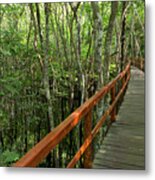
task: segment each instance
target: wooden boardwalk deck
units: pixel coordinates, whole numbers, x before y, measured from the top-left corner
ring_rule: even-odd
[[[114,169],[133,169],[145,170],[145,145],[144,140],[145,134],[144,105],[144,73],[133,66],[131,69],[131,77],[125,97],[118,114],[116,122],[112,124],[112,125],[109,131],[102,144],[100,149],[95,156],[93,164],[93,168]]]

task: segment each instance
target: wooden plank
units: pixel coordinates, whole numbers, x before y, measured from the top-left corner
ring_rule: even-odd
[[[99,154],[100,153],[104,151],[105,152],[109,151],[114,153],[115,152],[119,153],[119,152],[123,154],[123,153],[125,154],[129,154],[135,156],[133,155],[138,156],[141,158],[141,156],[144,156],[144,150],[140,145],[138,149],[138,147],[134,148],[136,147],[132,147],[124,146],[122,147],[116,144],[104,144],[108,147],[104,148],[106,147],[100,147],[103,149],[99,150]],[[97,155],[96,156],[97,158]]]
[[[118,165],[119,164],[129,165],[133,167],[134,169],[134,166],[143,167],[144,167],[145,163],[144,165],[144,159],[141,159],[141,161],[134,156],[128,156],[128,158],[124,159],[120,156],[114,157],[116,156],[107,156],[103,158],[100,157],[102,156],[98,156],[97,158],[96,156],[95,162],[99,162],[103,165],[105,165],[105,162],[110,162],[116,165],[117,165],[116,167],[118,167]],[[133,161],[133,158],[135,158],[135,161]],[[108,163],[107,165],[109,165]]]
[[[140,165],[130,164],[124,163],[117,161],[108,160],[100,161],[96,160],[95,163],[94,165],[93,163],[93,168],[102,169],[117,169],[132,170],[144,170],[145,167]]]
[[[84,139],[86,140],[91,133],[92,129],[92,111],[89,111],[87,115],[85,116],[84,127]],[[86,150],[84,154],[84,168],[91,168],[92,166],[92,144],[90,144]]]

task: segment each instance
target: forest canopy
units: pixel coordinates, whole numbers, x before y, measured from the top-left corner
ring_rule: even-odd
[[[141,1],[86,2],[39,3],[23,4],[0,4],[0,166],[9,166],[21,157],[55,127],[62,122],[65,118],[103,86],[117,75],[125,66],[130,60],[140,68],[144,70],[145,43],[144,32],[145,27],[144,10],[145,2]],[[80,145],[82,140],[83,125],[81,122],[62,142],[47,158],[40,166],[57,167],[65,167]],[[98,110],[96,109],[94,113],[94,121],[95,123]],[[82,160],[77,166],[82,166]],[[108,103],[105,99],[104,106]],[[101,133],[104,134],[104,126]]]

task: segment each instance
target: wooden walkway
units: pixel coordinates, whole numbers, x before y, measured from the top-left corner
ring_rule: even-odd
[[[109,131],[102,144],[100,149],[95,156],[93,164],[93,168],[112,169],[133,169],[145,170],[145,144],[144,139],[145,135],[144,104],[144,73],[133,66],[131,69],[131,77],[125,97],[118,114],[116,122],[112,124],[112,125]]]

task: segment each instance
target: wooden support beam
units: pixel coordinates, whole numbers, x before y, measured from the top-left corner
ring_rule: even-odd
[[[92,127],[92,110],[91,110],[86,114],[84,124],[84,139],[86,140],[91,133]],[[92,144],[90,144],[86,150],[84,154],[84,168],[91,168],[92,166]]]
[[[112,104],[115,100],[115,93],[116,95],[115,84],[111,90],[111,99],[112,103],[111,101]],[[112,111],[111,114],[111,120],[113,123],[116,119],[116,106],[115,106]]]

